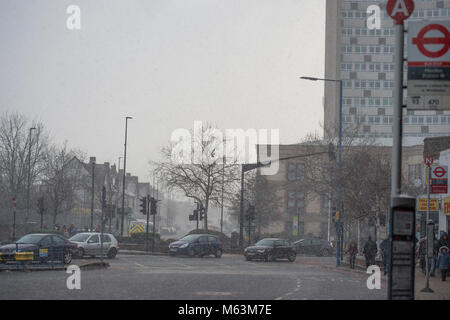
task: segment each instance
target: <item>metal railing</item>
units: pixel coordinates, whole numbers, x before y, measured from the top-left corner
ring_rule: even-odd
[[[18,245],[16,242],[16,248],[12,252],[4,253],[6,252],[0,253],[0,270],[22,270],[45,269],[60,269],[65,267],[65,259],[64,248],[51,246],[47,248],[43,248],[36,250],[20,250]]]

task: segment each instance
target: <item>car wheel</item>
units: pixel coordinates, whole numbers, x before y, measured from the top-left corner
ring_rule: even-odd
[[[110,259],[116,258],[115,257],[117,253],[117,250],[114,248],[112,248],[108,251],[107,256]]]
[[[83,248],[79,248],[77,252],[77,256],[80,258],[83,258],[84,254],[84,250]]]
[[[188,256],[191,257],[195,256],[195,252],[194,252],[193,248],[189,248],[188,251]]]
[[[215,253],[215,257],[217,258],[221,258],[222,254],[222,249],[217,249]]]
[[[327,249],[323,249],[321,252],[321,256],[328,256],[329,255],[329,251]]]
[[[68,250],[64,252],[64,263],[66,264],[70,264],[72,260],[73,255],[71,250]]]
[[[252,261],[251,257],[247,256],[245,256],[245,259],[248,261]]]
[[[290,262],[294,262],[296,259],[296,253],[293,252],[289,254],[288,259]]]

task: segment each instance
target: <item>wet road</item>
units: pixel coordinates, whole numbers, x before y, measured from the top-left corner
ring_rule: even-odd
[[[386,295],[385,284],[381,290],[369,290],[365,284],[369,275],[350,271],[344,266],[338,270],[333,268],[334,258],[328,257],[298,257],[294,264],[287,261],[266,262],[258,261],[247,262],[241,255],[224,255],[219,259],[212,257],[197,258],[119,254],[114,260],[107,260],[111,266],[104,270],[81,270],[81,290],[69,290],[65,284],[69,275],[64,271],[4,272],[0,272],[0,282],[3,289],[0,293],[0,299],[179,299],[186,300],[217,299],[258,300],[347,299],[385,299]]]

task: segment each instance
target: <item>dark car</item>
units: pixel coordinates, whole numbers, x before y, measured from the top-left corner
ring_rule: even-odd
[[[76,244],[71,242],[67,239],[59,235],[51,234],[27,234],[14,243],[0,246],[1,261],[3,262],[14,261],[16,252],[33,252],[33,261],[47,262],[52,260],[57,261],[63,259],[65,264],[69,264],[72,260],[72,257],[77,248]]]
[[[287,258],[290,262],[294,262],[296,258],[296,253],[295,249],[288,240],[275,238],[265,238],[256,243],[254,246],[247,247],[244,251],[245,258],[249,261],[255,259],[263,259],[266,261],[274,261],[279,258]]]
[[[182,255],[186,255],[191,257],[196,256],[202,257],[208,255],[213,255],[218,258],[220,258],[222,254],[222,245],[219,238],[216,236],[208,234],[191,234],[184,237],[177,241],[170,243],[169,248],[169,254],[173,256],[178,254]]]
[[[328,241],[324,239],[316,238],[304,238],[306,239],[301,239],[295,242],[294,241],[294,246],[298,254],[304,254],[320,256],[329,256],[334,253],[334,249]]]

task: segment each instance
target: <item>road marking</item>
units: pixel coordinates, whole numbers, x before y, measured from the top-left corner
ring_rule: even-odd
[[[297,278],[296,281],[296,288],[292,291],[288,292],[281,296],[275,299],[276,300],[281,300],[287,298],[289,296],[293,295],[294,293],[299,291],[301,285],[301,281],[300,278]]]
[[[207,291],[203,292],[194,292],[192,293],[196,295],[211,296],[230,296],[234,294],[235,293],[229,292],[212,292]]]

